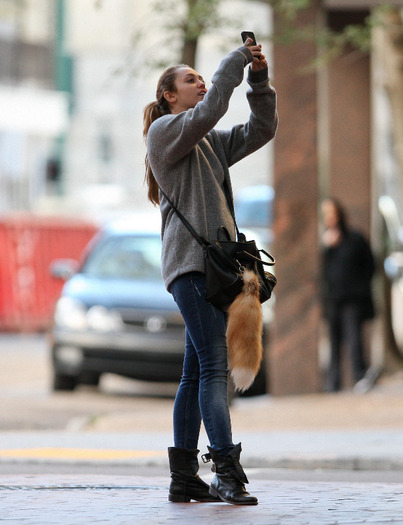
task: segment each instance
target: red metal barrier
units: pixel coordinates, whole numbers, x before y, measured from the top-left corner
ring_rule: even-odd
[[[50,263],[56,258],[70,258],[79,260],[83,249],[96,232],[98,228],[95,224],[71,219],[42,217],[26,215],[4,218],[0,222],[0,330],[6,331],[40,331],[45,329],[49,326],[55,301],[60,293],[63,282],[51,276],[49,272]]]

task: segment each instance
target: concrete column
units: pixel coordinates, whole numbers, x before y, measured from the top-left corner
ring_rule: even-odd
[[[319,296],[320,259],[318,236],[319,219],[318,214],[320,200],[327,194],[338,197],[347,209],[352,225],[369,234],[371,202],[371,171],[370,58],[362,53],[348,49],[328,66],[327,73],[317,76],[311,65],[317,53],[314,44],[297,41],[289,46],[274,44],[274,83],[277,90],[280,122],[275,144],[274,166],[275,208],[273,252],[277,260],[276,273],[278,280],[276,291],[275,319],[267,361],[270,392],[274,395],[315,392],[322,388],[318,361],[319,337],[321,326],[321,310]],[[319,2],[314,2],[311,7],[300,14],[295,23],[298,28],[314,27],[316,23],[327,23],[331,29],[341,31],[346,24],[357,24],[363,21],[369,11],[330,11],[325,15]],[[281,33],[280,21],[275,19],[275,29]]]
[[[346,210],[349,224],[370,238],[372,189],[371,184],[371,126],[370,59],[368,55],[347,47],[343,54],[329,64],[327,79],[329,157],[328,162],[328,194],[338,198]],[[345,25],[362,23],[369,11],[349,11],[347,12],[331,12],[328,16],[328,24],[330,28],[342,31]],[[349,355],[349,349],[346,345],[342,357],[342,380],[345,385],[353,385]],[[370,346],[368,340],[366,347]]]
[[[344,53],[330,64],[328,70],[328,97],[329,105],[328,109],[329,137],[329,177],[328,188],[329,194],[338,198],[346,208],[351,224],[359,229],[369,236],[370,228],[371,194],[371,167],[370,66],[370,59],[368,55],[352,49],[346,49]],[[328,17],[328,23],[331,28],[337,30],[342,30],[345,25],[352,24],[359,24],[368,15],[368,11],[332,12]]]
[[[315,44],[298,41],[290,45],[274,45],[274,84],[278,94],[279,126],[275,144],[274,164],[275,210],[274,230],[275,238],[273,249],[277,262],[275,270],[278,281],[276,289],[275,319],[267,363],[268,363],[269,390],[274,395],[282,395],[313,392],[320,390],[318,362],[318,348],[320,317],[318,294],[319,257],[318,248],[318,160],[317,143],[318,99],[316,74],[312,69],[306,70],[316,56]],[[315,26],[320,10],[319,4],[314,2],[312,7],[300,14],[294,25],[300,27]],[[279,29],[279,20],[275,20],[275,28]]]

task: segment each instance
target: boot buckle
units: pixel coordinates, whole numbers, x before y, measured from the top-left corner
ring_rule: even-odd
[[[201,460],[202,458],[203,463],[207,463],[211,461],[211,455],[210,453],[206,453],[206,454],[201,455]]]

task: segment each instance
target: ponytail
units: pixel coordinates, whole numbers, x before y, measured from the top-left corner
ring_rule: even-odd
[[[148,189],[147,195],[149,200],[155,205],[159,205],[159,188],[155,178],[152,172],[148,157],[148,153],[146,153],[145,158],[145,181],[147,185]],[[143,137],[146,142],[149,128],[154,120],[155,120],[162,116],[162,113],[159,108],[158,102],[155,101],[148,104],[145,108],[143,114]]]
[[[156,100],[150,103],[144,108],[143,117],[143,137],[146,143],[147,141],[148,132],[152,123],[163,115],[171,113],[170,107],[163,94],[167,91],[175,92],[176,88],[175,81],[178,68],[187,67],[183,65],[178,65],[167,69],[161,76],[158,82],[156,93]],[[148,153],[145,154],[145,181],[148,187],[148,199],[155,205],[159,205],[159,187],[155,178],[152,172],[148,157]]]

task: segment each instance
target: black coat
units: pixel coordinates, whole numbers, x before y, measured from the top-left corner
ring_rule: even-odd
[[[371,286],[371,280],[375,271],[375,264],[373,255],[368,242],[358,231],[348,230],[343,236],[341,241],[337,246],[325,248],[323,252],[323,295],[325,316],[328,317],[335,307],[346,302],[354,302],[360,306],[362,319],[374,318],[374,309]]]

